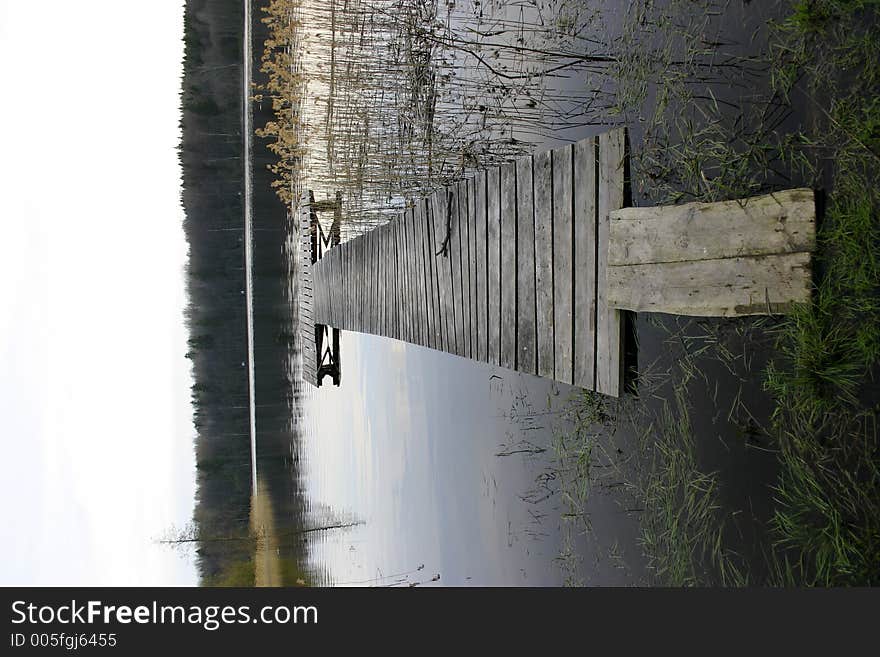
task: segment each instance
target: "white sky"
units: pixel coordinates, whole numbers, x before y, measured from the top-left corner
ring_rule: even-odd
[[[189,404],[190,373],[183,322],[185,248],[176,154],[182,47],[182,0],[0,1],[0,127],[0,225],[2,232],[0,266],[0,422],[2,427],[0,581],[1,585],[154,585],[196,583],[192,560],[154,542],[172,526],[181,526],[191,519],[194,489],[193,429]]]

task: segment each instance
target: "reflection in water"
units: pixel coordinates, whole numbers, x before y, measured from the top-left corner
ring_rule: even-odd
[[[251,498],[250,531],[254,541],[254,585],[258,587],[276,587],[282,585],[282,578],[279,554],[279,539],[275,525],[274,512],[270,498],[261,480],[257,478],[255,488]]]
[[[562,410],[568,393],[548,382],[384,338],[345,333],[343,349],[347,356],[342,387],[327,395],[322,388],[305,394],[302,452],[307,497],[335,510],[347,510],[364,523],[343,533],[325,533],[311,541],[311,564],[325,569],[326,581],[335,585],[432,583],[448,585],[480,584],[562,585],[564,573],[558,561],[562,553],[585,554],[586,538],[569,530],[563,517],[567,509],[553,467],[553,432],[566,430],[568,422]],[[574,578],[598,583],[624,584],[638,573],[593,562],[587,575],[583,564],[571,564]],[[597,513],[620,530],[612,540],[631,544],[637,526],[611,498],[595,508]]]

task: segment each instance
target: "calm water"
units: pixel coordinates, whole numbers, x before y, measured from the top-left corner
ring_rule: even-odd
[[[646,583],[649,579],[638,541],[639,514],[623,487],[605,486],[592,491],[575,519],[554,471],[554,443],[571,425],[565,412],[576,389],[384,338],[342,333],[342,387],[303,388],[301,400],[295,393],[290,412],[297,494],[303,494],[306,525],[336,524],[326,518],[356,523],[351,527],[311,534],[307,557],[320,582],[335,585],[533,585]],[[671,371],[710,334],[743,357],[729,367],[709,358],[697,359],[703,378],[691,386],[691,414],[702,467],[720,472],[724,506],[737,517],[737,545],[749,558],[760,553],[759,534],[769,513],[775,458],[766,446],[743,440],[743,427],[765,423],[770,406],[759,390],[769,339],[763,329],[743,331],[737,323],[642,316],[633,319],[638,371]],[[775,2],[758,8],[730,1],[707,24],[706,39],[725,39],[731,52],[748,53],[763,46],[751,39],[756,27],[779,12]],[[604,131],[604,126],[583,125],[573,116],[567,126],[517,135],[542,149]],[[557,98],[553,116],[567,114],[565,96],[583,98],[589,76],[574,72],[542,81],[548,98]],[[740,87],[725,79],[707,83],[719,99],[734,98],[740,102],[767,81],[750,72]],[[622,22],[617,3],[602,2],[603,29],[620,31]],[[670,392],[660,387],[649,396],[639,382],[646,411],[659,411]],[[644,139],[639,115],[627,118],[634,152]],[[645,204],[653,190],[648,186],[633,190],[633,204]],[[511,6],[497,5],[496,12],[511,12]],[[476,4],[456,11],[473,12]],[[648,116],[652,94],[645,101]]]
[[[309,500],[351,514],[363,524],[336,534],[326,533],[312,543],[312,562],[332,584],[424,582],[440,574],[439,585],[490,584],[561,585],[565,566],[575,567],[575,578],[588,579],[582,560],[589,549],[577,523],[562,520],[568,509],[552,476],[553,432],[566,430],[569,422],[558,412],[567,404],[566,393],[548,382],[384,338],[344,333],[342,351],[345,360],[343,382],[339,389],[322,388],[308,394],[304,408],[304,436],[302,448]],[[612,500],[603,498],[593,511],[619,530],[606,541],[632,544],[636,528],[632,518]],[[626,571],[617,564],[589,564],[590,582],[623,584],[639,573]],[[568,549],[580,556],[562,565],[558,558]]]

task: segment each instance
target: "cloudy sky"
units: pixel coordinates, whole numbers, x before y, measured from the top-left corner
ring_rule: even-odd
[[[0,584],[48,585],[55,584],[183,584],[197,581],[192,560],[154,542],[171,528],[191,519],[193,500],[193,432],[189,402],[190,375],[183,326],[185,242],[181,226],[180,177],[175,150],[178,140],[178,99],[182,52],[182,1],[89,0],[85,2],[0,0],[0,78],[3,82],[0,117],[3,133],[0,168],[2,234],[0,329],[0,416],[2,420],[1,489],[3,508]]]

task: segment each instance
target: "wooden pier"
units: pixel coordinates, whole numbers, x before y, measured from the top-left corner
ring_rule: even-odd
[[[420,201],[389,223],[328,250],[321,259],[306,251],[313,246],[314,201],[304,196],[300,206],[303,235],[302,299],[303,337],[320,325],[397,339],[618,397],[623,387],[623,309],[687,312],[687,299],[673,308],[644,306],[659,297],[663,285],[678,286],[677,276],[689,277],[688,267],[706,267],[704,248],[708,237],[693,240],[695,247],[671,234],[654,249],[638,247],[638,221],[650,234],[650,218],[659,215],[675,230],[686,229],[694,212],[648,208],[622,210],[625,201],[626,131],[620,129],[485,171]],[[762,204],[762,230],[777,238],[773,247],[744,249],[717,247],[710,255],[719,259],[740,259],[735,268],[739,279],[724,290],[748,288],[725,314],[738,314],[735,308],[769,312],[809,298],[809,267],[802,266],[814,244],[814,219],[803,194],[796,197],[798,222],[788,222],[789,231],[779,239],[777,223],[788,221],[788,206],[781,212]],[[786,259],[781,281],[750,275],[765,265],[768,253]],[[314,380],[320,367],[316,348],[304,349],[305,380]],[[681,252],[669,268],[661,246],[670,243]],[[739,205],[740,230],[751,215]],[[748,243],[760,244],[764,238],[759,234]],[[717,290],[700,298],[718,298]],[[700,287],[691,275],[688,286]]]

